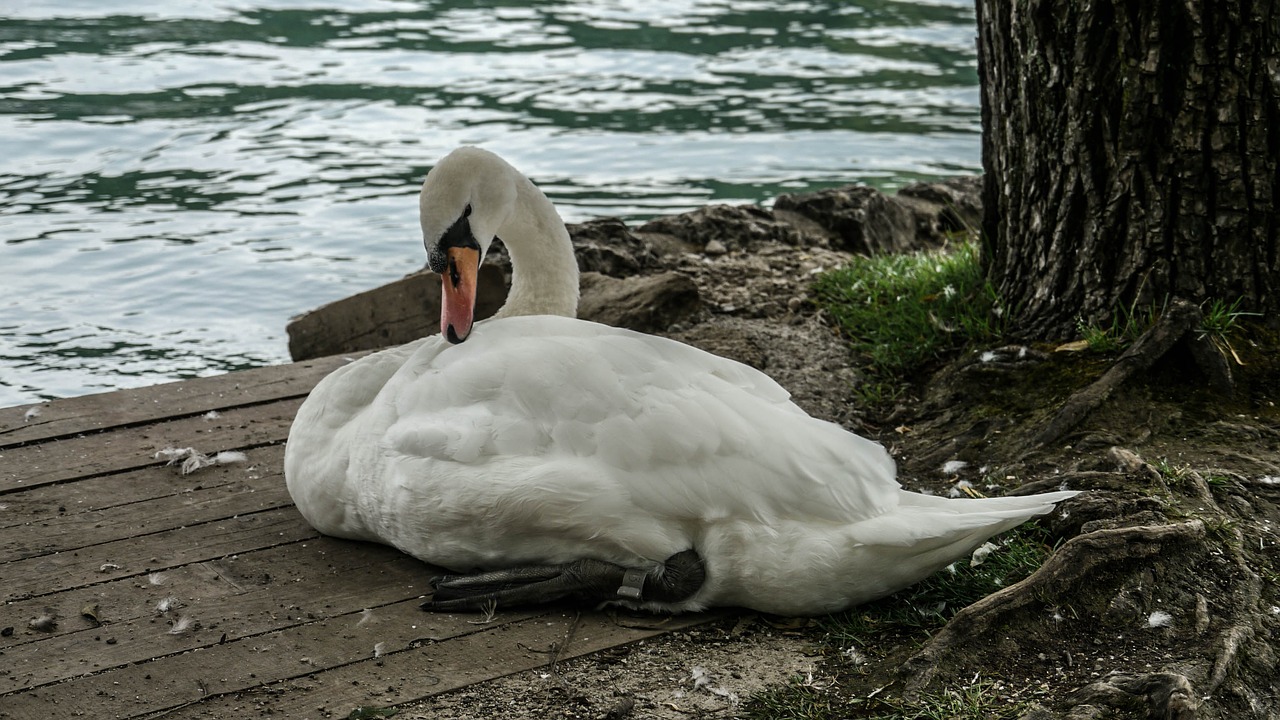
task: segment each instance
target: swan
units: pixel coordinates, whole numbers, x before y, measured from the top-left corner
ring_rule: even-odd
[[[367,356],[334,371],[316,386],[298,412],[287,442],[285,469],[287,488],[305,520],[325,535],[387,544],[450,573],[433,579],[434,594],[422,607],[439,611],[470,610],[575,598],[669,613],[736,605],[783,616],[830,613],[898,591],[968,554],[990,537],[1051,509],[1074,492],[987,499],[946,499],[905,491],[896,481],[895,463],[881,445],[802,412],[775,381],[755,369],[675,341],[576,319],[578,270],[569,234],[551,202],[533,183],[494,153],[466,146],[449,153],[428,173],[420,193],[420,219],[429,265],[442,276],[441,333]],[[476,272],[495,236],[501,236],[511,257],[512,283],[506,305],[491,319],[473,323]]]

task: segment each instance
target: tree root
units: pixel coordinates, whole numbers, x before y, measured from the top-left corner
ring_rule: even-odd
[[[1068,598],[1100,572],[1114,571],[1115,562],[1144,564],[1180,545],[1206,544],[1204,551],[1226,556],[1235,567],[1231,588],[1216,599],[1217,617],[1212,617],[1208,597],[1196,592],[1194,618],[1188,629],[1201,637],[1214,625],[1213,641],[1206,637],[1204,659],[1169,670],[1146,673],[1114,672],[1101,680],[1076,689],[1065,701],[1091,718],[1100,705],[1119,708],[1150,718],[1169,720],[1195,720],[1200,712],[1200,696],[1211,697],[1222,692],[1241,671],[1241,664],[1262,630],[1259,619],[1263,582],[1244,554],[1244,533],[1226,520],[1227,515],[1217,503],[1212,489],[1199,472],[1188,472],[1181,487],[1209,517],[1173,524],[1152,524],[1088,531],[1069,540],[1035,574],[962,610],[919,651],[898,669],[905,699],[918,699],[938,676],[991,635],[1037,606]],[[1159,474],[1137,454],[1114,447],[1110,454],[1124,472]]]
[[[1201,321],[1202,315],[1197,306],[1184,300],[1174,300],[1158,321],[1118,358],[1114,365],[1095,382],[1073,394],[1063,405],[1040,433],[1032,441],[1032,448],[1042,448],[1059,440],[1106,400],[1114,390],[1134,375],[1147,369],[1165,355]]]
[[[1205,524],[1198,519],[1172,525],[1149,525],[1098,530],[1074,537],[1066,543],[1036,572],[1019,582],[982,599],[958,612],[918,653],[906,661],[898,671],[904,682],[904,697],[919,698],[933,680],[944,658],[958,652],[975,637],[1000,625],[1002,618],[1044,598],[1062,595],[1064,589],[1074,587],[1097,567],[1115,562],[1118,557],[1129,561],[1158,555],[1171,543],[1187,543],[1203,541],[1206,536]]]

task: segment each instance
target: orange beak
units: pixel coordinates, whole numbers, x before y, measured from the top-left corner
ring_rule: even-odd
[[[481,255],[477,249],[462,247],[450,247],[445,250],[447,259],[447,266],[442,275],[441,332],[452,344],[460,343],[468,337],[473,323],[477,286],[477,274]]]

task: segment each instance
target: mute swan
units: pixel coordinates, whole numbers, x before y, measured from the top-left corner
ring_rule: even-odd
[[[895,463],[880,445],[805,414],[773,380],[752,368],[667,339],[577,320],[578,271],[570,237],[552,204],[530,181],[493,153],[464,147],[443,158],[425,179],[420,198],[420,219],[430,266],[443,276],[442,333],[359,359],[319,382],[296,416],[287,445],[285,467],[288,490],[307,521],[326,535],[386,543],[433,565],[468,574],[438,577],[428,609],[451,610],[540,602],[570,595],[661,611],[691,611],[713,606],[743,606],[786,616],[827,613],[892,593],[969,553],[991,536],[1048,511],[1073,491],[1026,497],[951,500],[904,491],[895,480]],[[495,317],[472,326],[476,271],[496,234],[510,252],[513,278],[508,301]]]

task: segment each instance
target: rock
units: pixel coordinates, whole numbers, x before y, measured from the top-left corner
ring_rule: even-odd
[[[642,332],[660,332],[695,313],[701,306],[700,294],[693,281],[682,273],[670,272],[649,276],[639,276],[619,279],[593,272],[582,273],[580,284],[581,294],[578,316],[583,319]]]
[[[905,203],[917,213],[918,231],[940,242],[947,234],[979,229],[982,222],[982,176],[964,176],[936,182],[917,182],[901,188],[896,195],[897,201]]]
[[[671,235],[703,252],[712,243],[717,243],[727,251],[748,249],[764,243],[779,243],[792,246],[816,244],[825,245],[829,239],[823,236],[815,236],[774,216],[771,212],[755,205],[710,205],[690,212],[654,219],[639,227],[637,232]]]
[[[815,224],[834,236],[836,248],[863,254],[882,252],[903,252],[941,245],[951,234],[979,228],[982,217],[981,192],[981,176],[967,176],[936,182],[919,182],[904,187],[893,197],[865,185],[851,185],[810,193],[778,196],[774,204],[775,216],[801,227],[800,217]]]
[[[657,256],[652,247],[632,233],[623,222],[615,218],[607,218],[569,226],[580,270],[584,272],[595,272],[616,277],[623,277],[637,274],[655,265]]]
[[[397,345],[439,332],[441,286],[439,275],[426,271],[420,271],[392,283],[326,305],[292,319],[287,327],[290,354],[295,362],[324,356]],[[506,301],[507,287],[500,267],[487,264],[481,266],[478,276],[476,320],[491,316]]]
[[[922,244],[917,237],[917,218],[911,209],[871,187],[860,185],[849,185],[812,193],[779,195],[774,204],[775,214],[793,213],[810,219],[835,236],[835,247],[849,252],[868,254],[911,251],[922,248]]]

